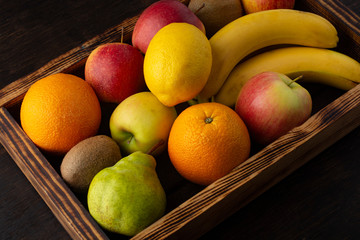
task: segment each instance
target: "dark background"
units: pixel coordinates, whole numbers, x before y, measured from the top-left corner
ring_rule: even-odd
[[[338,142],[232,216],[202,237],[206,239],[360,239],[360,168],[359,164],[360,148],[360,129],[357,128]],[[0,0],[0,88],[36,70],[53,59],[114,26],[127,18],[138,14],[155,0],[117,1],[97,1],[93,0],[83,1],[46,1],[18,0],[6,1]],[[70,237],[1,145],[0,155],[0,239],[67,239]],[[360,16],[360,2],[356,0],[340,0],[343,3]]]

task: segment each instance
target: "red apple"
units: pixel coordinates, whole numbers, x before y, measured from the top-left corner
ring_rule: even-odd
[[[126,98],[131,95],[144,90],[146,86],[143,74],[143,64],[144,58],[140,51],[129,44],[121,43],[109,43],[107,44],[103,44],[92,51],[87,60],[85,66],[85,80],[90,83],[97,95],[100,101],[104,102],[119,103]]]
[[[295,0],[242,0],[242,4],[244,9],[247,14],[266,10],[277,9],[293,9],[295,4]]]
[[[134,47],[138,48],[141,52],[146,53],[147,48],[151,40],[156,33],[163,27],[170,23],[177,22],[185,22],[193,25],[197,27],[205,33],[205,27],[201,21],[187,6],[180,2],[176,0],[162,0],[154,3],[144,10],[137,21],[133,32],[132,39],[132,43]]]
[[[300,125],[310,117],[312,109],[312,100],[308,91],[303,87],[283,74],[274,72],[263,72],[252,77],[243,87],[240,92],[236,103],[235,110],[245,123],[249,130],[252,140],[260,144],[268,144],[286,133],[293,128]]]

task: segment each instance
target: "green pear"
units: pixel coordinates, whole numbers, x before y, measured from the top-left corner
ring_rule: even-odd
[[[88,195],[88,206],[91,216],[106,230],[128,236],[133,236],[163,216],[166,206],[166,195],[155,170],[156,164],[156,160],[150,155],[137,151],[123,158],[113,166],[104,169],[97,173],[90,184]]]

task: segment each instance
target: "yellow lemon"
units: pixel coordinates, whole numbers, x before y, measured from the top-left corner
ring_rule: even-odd
[[[187,23],[171,23],[158,31],[149,44],[144,61],[144,73],[145,81],[150,91],[166,106],[174,106],[180,103],[188,101],[196,97],[205,85],[210,73],[212,61],[211,47],[209,42],[204,33],[200,31],[197,27]]]

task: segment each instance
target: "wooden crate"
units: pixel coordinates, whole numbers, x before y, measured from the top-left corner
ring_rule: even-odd
[[[194,238],[198,237],[235,212],[311,159],[345,135],[360,125],[360,85],[346,92],[325,87],[308,86],[313,96],[319,96],[314,98],[314,112],[311,118],[302,125],[294,129],[284,136],[264,148],[254,150],[250,158],[227,175],[209,186],[205,187],[198,186],[183,179],[175,170],[170,163],[166,152],[159,157],[157,170],[168,197],[168,203],[166,215],[134,237],[134,239],[165,238]],[[60,72],[70,73],[83,77],[84,64],[91,51],[102,43],[118,41],[123,30],[125,42],[130,42],[132,30],[139,16],[135,16],[122,22],[117,26],[90,40],[78,47],[60,56],[33,73],[10,84],[0,91],[0,140],[2,144],[72,238],[77,239],[109,239],[122,237],[105,231],[93,220],[86,208],[86,196],[79,196],[72,192],[64,182],[59,174],[59,166],[60,160],[50,156],[45,156],[31,141],[22,130],[19,124],[19,108],[24,95],[30,86],[38,80],[48,75]],[[360,29],[357,23],[360,19],[349,9],[337,0],[299,0],[296,4],[297,9],[314,12],[330,20],[338,30],[340,41],[336,49],[360,61]],[[104,105],[104,120],[106,122],[114,106]],[[108,134],[105,126],[99,131]]]

